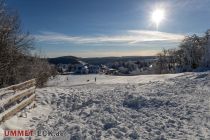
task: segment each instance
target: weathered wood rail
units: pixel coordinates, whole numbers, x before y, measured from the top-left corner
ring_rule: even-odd
[[[13,116],[20,111],[30,104],[34,101],[36,96],[35,95],[36,81],[35,79],[31,79],[22,83],[14,85],[4,88],[0,89],[0,123],[1,123]]]

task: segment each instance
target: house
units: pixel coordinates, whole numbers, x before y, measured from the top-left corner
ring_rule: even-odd
[[[90,65],[88,66],[89,72],[89,73],[93,73],[96,74],[100,72],[100,66],[96,65]]]
[[[107,74],[108,74],[109,70],[109,68],[105,65],[101,65],[100,68],[100,73]]]
[[[110,68],[109,67],[107,75],[108,74],[115,75],[119,74],[118,70]]]
[[[61,73],[66,72],[68,72],[68,65],[66,64],[58,64],[58,66],[57,66],[59,70]]]
[[[73,71],[77,74],[88,74],[89,73],[88,64],[82,61],[77,61],[80,63],[76,64],[75,65],[75,71]]]

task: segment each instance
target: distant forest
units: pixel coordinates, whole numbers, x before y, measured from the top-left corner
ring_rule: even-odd
[[[107,71],[111,70],[114,72],[104,72],[107,73],[117,75],[132,75],[143,74],[147,74],[152,73],[148,71],[149,66],[155,61],[157,60],[157,57],[155,56],[136,56],[116,57],[111,57],[91,58],[79,58],[72,56],[65,56],[61,57],[53,58],[48,58],[49,63],[56,65],[57,68],[59,72],[62,72],[61,68],[62,66],[65,67],[65,72],[75,72],[75,70],[82,61],[86,66],[88,69],[86,73],[100,73],[100,70],[105,68],[106,66]],[[90,70],[90,69],[94,69],[95,70]],[[76,72],[77,73],[82,73],[80,72]]]
[[[158,56],[132,56],[116,57],[103,57],[83,58],[72,56],[61,56],[63,57],[49,58],[48,57],[48,61],[52,64],[56,64],[54,65],[61,64],[77,64],[79,60],[82,61],[83,61],[89,64],[94,65],[101,65],[101,64],[103,65],[111,63],[117,62],[121,61],[119,62],[137,61],[141,61],[139,60],[146,61],[152,61],[158,58],[156,57]]]
[[[136,61],[151,61],[157,58],[155,57],[157,56],[125,56],[123,57],[110,57],[94,58],[83,58],[82,60],[86,62],[94,65],[105,64],[116,62],[121,62]]]

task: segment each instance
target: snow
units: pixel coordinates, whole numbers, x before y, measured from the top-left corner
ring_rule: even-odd
[[[127,76],[90,75],[66,75],[58,76],[48,82],[47,87],[36,90],[37,100],[37,107],[27,111],[27,118],[21,118],[16,115],[1,125],[0,129],[22,129],[51,130],[56,132],[61,131],[68,135],[62,139],[76,139],[81,140],[85,139],[89,140],[94,139],[122,139],[155,139],[159,140],[170,139],[210,139],[210,82],[210,76],[209,72],[203,72],[201,73],[187,73],[175,74],[153,75]],[[52,139],[58,139],[56,136]],[[97,80],[95,83],[95,76]]]
[[[181,73],[179,74],[172,74],[154,75],[149,75],[131,76],[119,76],[101,75],[93,75],[95,74],[89,75],[63,75],[59,76],[52,80],[48,82],[48,86],[55,86],[59,87],[72,86],[81,85],[92,84],[109,84],[132,83],[147,83],[153,81],[163,81],[166,79],[172,78],[174,77],[184,75]],[[97,78],[97,82],[95,83],[95,77]],[[86,81],[89,80],[88,82]]]

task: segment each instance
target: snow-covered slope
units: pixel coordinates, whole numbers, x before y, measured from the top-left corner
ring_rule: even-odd
[[[79,85],[92,84],[113,84],[128,83],[132,84],[133,83],[147,83],[153,81],[164,81],[164,80],[179,76],[183,75],[183,73],[179,73],[181,74],[172,74],[154,75],[149,75],[131,76],[119,76],[101,75],[67,75],[63,75],[55,77],[54,79],[49,81],[47,85],[50,86],[56,86],[60,87],[71,86]],[[95,79],[96,77],[96,81],[95,83]]]
[[[68,76],[59,76],[49,82],[47,87],[41,89],[37,89],[37,107],[30,111],[27,118],[19,118],[16,116],[4,123],[1,128],[15,129],[15,127],[20,128],[29,128],[51,130],[56,132],[59,131],[65,132],[69,136],[65,139],[79,140],[88,139],[121,139],[155,139],[159,140],[170,139],[188,139],[192,140],[203,139],[210,139],[210,75],[207,71],[206,73],[189,73],[177,74],[157,75],[125,76],[88,75],[78,76],[80,75]],[[97,80],[95,81],[95,76]]]

